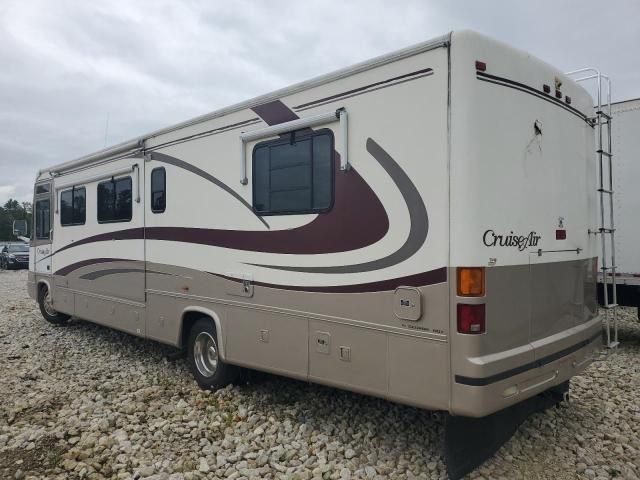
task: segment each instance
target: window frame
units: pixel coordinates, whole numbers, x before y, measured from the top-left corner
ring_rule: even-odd
[[[43,198],[36,201],[34,207],[34,213],[33,215],[35,220],[34,236],[36,240],[44,240],[51,241],[51,203],[52,203],[50,198]],[[44,202],[48,202],[49,204],[48,210],[49,218],[48,222],[49,224],[49,228],[45,235],[39,236],[38,233],[38,204]]]
[[[167,182],[166,171],[165,167],[156,167],[151,170],[150,177],[150,208],[152,213],[157,214],[166,212],[167,200]],[[161,209],[154,209],[153,194],[154,196],[153,181],[153,174],[157,171],[163,171],[163,181],[162,190],[155,190],[158,191],[163,191],[164,195],[164,207]]]
[[[259,142],[252,148],[252,209],[256,215],[261,216],[290,215],[320,214],[329,212],[333,209],[335,201],[335,137],[332,129],[328,128],[323,128],[318,130],[301,130],[284,133],[278,138]],[[311,139],[316,136],[325,135],[327,134],[330,136],[330,201],[328,206],[321,209],[293,210],[271,210],[267,212],[260,211],[255,208],[256,188],[256,150],[265,146],[272,147],[291,143],[291,135],[295,135],[295,141],[302,141]],[[313,140],[311,140],[311,167],[313,172]],[[311,184],[313,184],[313,173],[311,179]]]
[[[84,225],[86,224],[86,187],[84,186],[78,187],[73,185],[73,187],[63,190],[58,195],[60,203],[59,207],[60,215],[59,219],[61,227],[75,226]],[[75,194],[76,190],[84,190],[85,207],[84,208],[85,213],[83,222],[75,222]],[[71,223],[62,223],[62,194],[68,192],[71,191]]]
[[[118,178],[112,177],[109,179],[98,183],[96,187],[96,215],[97,223],[99,224],[122,223],[131,222],[133,217],[133,180],[130,174],[129,176],[119,177]],[[116,201],[115,192],[116,192],[115,183],[123,180],[128,180],[130,184],[131,196],[130,204],[131,206],[129,218],[116,219],[108,220],[100,220],[100,197],[99,199],[100,185],[108,183],[112,183],[114,187],[113,189],[114,195],[114,201],[113,208],[115,214],[115,199]]]

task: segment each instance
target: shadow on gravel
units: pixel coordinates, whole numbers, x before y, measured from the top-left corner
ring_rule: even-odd
[[[58,446],[56,438],[50,437],[42,437],[31,444],[26,448],[17,448],[4,451],[0,457],[0,472],[3,478],[19,478],[16,474],[17,471],[48,471],[57,467],[62,460],[62,456],[66,452]]]

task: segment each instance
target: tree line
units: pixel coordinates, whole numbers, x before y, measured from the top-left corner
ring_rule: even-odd
[[[23,202],[21,203],[14,199],[9,199],[0,209],[0,241],[13,241],[17,240],[13,233],[13,220],[27,220],[28,229],[30,234],[32,223],[32,204],[29,202]]]

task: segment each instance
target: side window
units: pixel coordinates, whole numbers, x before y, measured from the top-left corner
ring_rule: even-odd
[[[35,227],[36,239],[41,240],[50,238],[50,202],[49,198],[44,200],[40,200],[36,202],[35,213]]]
[[[329,211],[333,204],[333,193],[334,187],[333,164],[334,139],[331,130],[325,129],[313,132],[293,132],[285,137],[257,144],[253,151],[253,208],[260,215],[318,213]]]
[[[85,187],[74,187],[71,189],[61,192],[60,197],[60,222],[62,226],[81,225],[85,224],[86,218],[86,191]]]
[[[49,193],[50,189],[50,184],[41,184],[36,186],[35,194],[37,195],[38,194]]]
[[[154,213],[161,213],[165,211],[166,207],[166,173],[165,168],[161,167],[157,168],[154,168],[151,173],[151,211]]]
[[[118,222],[123,222],[130,221],[132,217],[132,181],[131,177],[123,177],[125,178],[113,179],[98,184],[97,193],[97,206],[98,210],[97,214],[99,223]]]

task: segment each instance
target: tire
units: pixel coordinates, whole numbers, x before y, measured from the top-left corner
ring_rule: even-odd
[[[66,323],[71,316],[57,311],[53,308],[50,297],[48,288],[44,286],[38,290],[38,302],[41,313],[44,319],[48,322],[55,325],[60,325]]]
[[[201,388],[206,389],[216,390],[234,382],[238,377],[241,370],[237,367],[223,362],[219,355],[216,331],[213,321],[207,317],[203,317],[194,323],[189,332],[187,343],[188,362],[192,373],[196,381]]]

